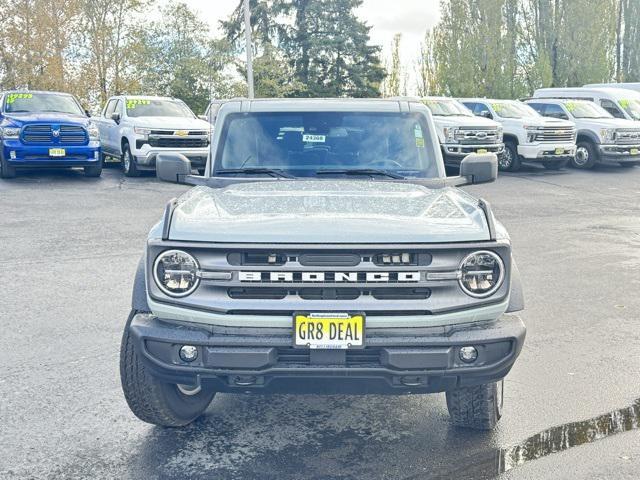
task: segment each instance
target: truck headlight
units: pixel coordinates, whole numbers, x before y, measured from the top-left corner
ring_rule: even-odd
[[[600,132],[603,142],[610,142],[614,141],[615,137],[616,130],[615,129],[611,129],[603,128]]]
[[[536,141],[539,133],[543,133],[544,132],[544,128],[543,127],[533,126],[524,126],[525,130],[527,134],[527,139],[528,143],[532,143]]]
[[[89,122],[87,129],[89,136],[90,140],[93,141],[98,141],[100,138],[100,133],[98,128],[97,125],[92,122]]]
[[[151,132],[151,129],[147,128],[139,127],[134,127],[134,132],[135,134],[143,136],[146,139]]]
[[[503,136],[504,134],[502,125],[497,128],[497,143],[502,143],[503,141]]]
[[[455,136],[457,129],[454,127],[444,127],[443,129],[443,133],[445,138],[445,142],[448,143],[456,143],[456,139]]]
[[[459,279],[459,283],[463,291],[470,296],[477,298],[482,298],[490,296],[498,290],[504,280],[504,263],[498,254],[490,251],[476,251],[466,256],[462,261],[459,268],[461,274]]]
[[[1,128],[0,129],[0,138],[9,139],[19,139],[20,129],[19,127],[3,127]]]
[[[200,280],[197,274],[199,267],[197,260],[191,255],[181,250],[167,250],[158,255],[154,263],[153,271],[154,279],[159,288],[166,294],[173,297],[184,297],[190,295],[198,286]]]

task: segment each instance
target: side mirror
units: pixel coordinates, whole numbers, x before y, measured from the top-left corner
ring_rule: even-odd
[[[92,115],[91,114],[89,110],[87,109],[84,110],[86,116],[90,118],[91,118]]]
[[[120,113],[116,112],[113,112],[111,115],[111,119],[115,121],[117,125],[119,123],[121,119]]]
[[[484,117],[490,119],[492,119],[492,114],[487,110],[483,111],[482,110],[479,114],[479,116]]]
[[[182,154],[174,153],[169,153],[165,154],[159,154],[156,158],[156,174],[157,178],[163,181],[175,183],[184,183],[185,177],[191,175],[191,163],[189,159]]]
[[[480,184],[493,182],[497,179],[498,173],[497,155],[493,153],[488,153],[486,154],[470,154],[463,159],[460,165],[460,177],[467,179],[468,184]]]
[[[205,115],[198,115],[198,118],[205,121],[208,121],[208,117]]]

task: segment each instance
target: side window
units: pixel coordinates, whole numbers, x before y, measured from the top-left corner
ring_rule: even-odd
[[[115,108],[116,102],[116,100],[112,99],[110,100],[109,100],[106,106],[104,113],[104,117],[107,118],[111,118],[111,114],[112,114]]]
[[[545,116],[560,119],[568,120],[569,118],[566,113],[560,105],[552,104],[546,104],[544,111],[544,113],[536,109],[537,111]]]
[[[115,113],[119,113],[121,117],[123,116],[122,101],[119,99],[118,99],[115,106],[114,111]]]
[[[616,118],[620,118],[624,119],[626,117],[625,116],[615,103],[609,100],[605,99],[601,99],[600,101],[600,105],[608,112]]]
[[[473,111],[475,115],[483,117],[492,119],[493,117],[487,105],[482,103],[476,103],[476,104]]]
[[[477,113],[475,109],[478,104],[474,102],[462,102],[464,106],[465,106],[470,110],[471,110],[474,115],[477,115]]]

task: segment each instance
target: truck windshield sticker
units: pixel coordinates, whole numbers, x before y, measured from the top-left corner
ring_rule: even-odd
[[[303,134],[303,142],[318,143],[325,143],[326,141],[326,136],[324,135],[308,134]]]
[[[496,103],[492,103],[491,106],[495,112],[499,113],[504,110],[504,106],[502,104]]]
[[[8,94],[6,103],[8,104],[12,104],[14,103],[16,99],[29,99],[33,98],[33,94],[29,93],[11,93],[9,94]]]
[[[623,109],[627,109],[629,107],[630,101],[627,99],[622,99],[618,101],[620,105]]]
[[[150,100],[138,99],[127,99],[126,104],[127,109],[135,109],[137,105],[148,105],[152,102]]]
[[[574,112],[577,107],[577,104],[574,102],[567,102],[565,105],[568,111],[570,112]]]
[[[424,138],[421,126],[419,124],[415,124],[414,129],[414,134],[416,147],[420,148],[424,148],[425,144]]]

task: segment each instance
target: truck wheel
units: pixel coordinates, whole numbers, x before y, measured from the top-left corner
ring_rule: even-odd
[[[509,141],[505,143],[505,148],[503,154],[499,157],[498,164],[499,170],[504,171],[515,172],[519,170],[521,166],[521,160],[518,154],[517,149],[517,145],[513,142]]]
[[[560,160],[552,160],[544,161],[543,164],[544,168],[548,169],[549,170],[560,170],[564,168],[565,168],[569,161],[569,159],[564,159]]]
[[[156,425],[168,427],[178,427],[187,425],[200,416],[207,408],[215,395],[214,391],[199,388],[191,391],[175,384],[163,383],[148,373],[136,351],[135,346],[129,334],[129,323],[126,324],[121,346],[120,365],[121,383],[126,400],[131,410],[140,420]]]
[[[140,175],[135,159],[132,155],[130,149],[129,144],[125,142],[123,145],[122,163],[125,176],[130,177],[136,177]]]
[[[583,169],[589,169],[594,166],[598,159],[598,155],[594,146],[591,142],[585,141],[578,141],[575,156],[571,158],[571,164],[574,168]]]
[[[14,178],[16,175],[16,168],[8,164],[8,163],[0,154],[0,178],[6,179],[10,178]]]
[[[446,398],[448,410],[453,423],[457,427],[469,428],[483,430],[492,430],[496,426],[502,415],[503,399],[503,380],[497,382],[467,387],[464,387],[446,392]]]
[[[100,177],[102,173],[103,167],[103,160],[102,155],[96,165],[84,167],[84,173],[86,177]]]

